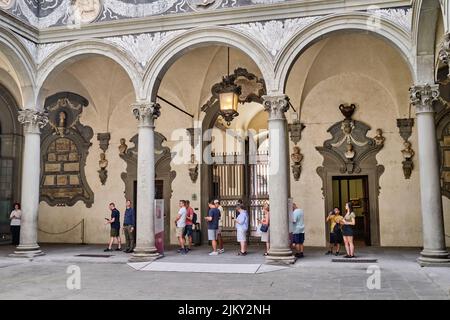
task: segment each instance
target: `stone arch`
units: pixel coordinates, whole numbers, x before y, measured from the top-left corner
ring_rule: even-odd
[[[435,55],[436,41],[436,30],[438,21],[438,17],[441,6],[438,0],[423,1],[421,0],[415,2],[413,7],[414,17],[413,15],[412,34],[412,38],[416,56],[415,65],[416,75],[415,79],[417,83],[434,83],[435,71],[436,59]]]
[[[361,13],[351,13],[331,15],[317,21],[310,26],[298,31],[284,47],[278,56],[275,65],[275,78],[277,89],[282,92],[285,88],[286,84],[291,69],[302,52],[315,43],[330,34],[337,32],[349,31],[362,32],[368,32],[385,40],[397,49],[404,59],[412,74],[414,74],[412,65],[413,55],[410,48],[411,44],[410,35],[408,31],[392,22],[380,16],[380,28],[374,28],[369,26],[367,22],[371,17],[369,13],[359,12]]]
[[[142,96],[147,100],[155,101],[160,84],[165,73],[176,60],[187,51],[199,47],[214,44],[228,45],[240,50],[249,56],[253,60],[260,70],[265,80],[268,91],[270,91],[273,77],[273,70],[271,58],[265,49],[257,42],[242,32],[225,27],[200,27],[185,32],[179,35],[161,47],[155,54],[153,58],[149,63],[144,75]]]
[[[21,96],[17,101],[20,107],[25,108],[35,108],[35,75],[35,66],[33,60],[32,54],[19,39],[8,30],[0,27],[0,51],[5,54],[9,61],[12,65],[17,75],[18,81],[19,82],[14,84],[19,88]],[[23,41],[29,41],[28,39]]]
[[[123,50],[103,40],[97,40],[87,40],[75,41],[49,55],[40,65],[38,69],[37,86],[39,94],[38,98],[38,102],[43,102],[45,99],[44,85],[52,75],[63,69],[67,64],[91,56],[102,56],[110,59],[122,67],[133,85],[135,96],[138,97],[141,86],[141,79],[140,72],[137,68],[138,63]]]

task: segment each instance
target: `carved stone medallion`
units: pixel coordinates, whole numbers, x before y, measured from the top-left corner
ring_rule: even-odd
[[[222,4],[222,0],[187,0],[187,4],[195,11],[202,11],[215,9],[221,5]]]
[[[15,0],[0,0],[0,8],[3,9],[8,9],[12,7],[15,2]]]
[[[75,16],[75,20],[80,23],[85,24],[89,23],[95,20],[99,15],[101,11],[102,7],[100,0],[71,0],[72,12]]]

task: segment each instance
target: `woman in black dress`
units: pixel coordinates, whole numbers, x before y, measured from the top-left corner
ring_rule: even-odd
[[[347,254],[344,258],[354,258],[354,250],[353,233],[353,229],[355,225],[355,214],[353,211],[353,207],[351,202],[347,202],[349,203],[346,203],[346,213],[341,223],[343,224],[342,232],[344,240],[346,250]]]

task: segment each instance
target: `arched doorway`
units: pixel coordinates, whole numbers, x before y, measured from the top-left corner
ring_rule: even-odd
[[[265,202],[269,200],[268,187],[268,147],[267,143],[268,133],[268,115],[262,105],[262,97],[266,91],[264,80],[258,78],[244,69],[236,69],[234,73],[236,83],[240,83],[243,89],[238,110],[239,116],[229,124],[219,115],[219,107],[218,97],[212,88],[213,97],[201,109],[207,114],[203,120],[203,128],[204,138],[202,146],[203,156],[210,157],[203,166],[202,171],[203,180],[202,187],[205,191],[206,200],[219,199],[226,215],[222,218],[222,236],[225,241],[235,242],[235,228],[236,206],[241,200],[248,211],[250,220],[249,237],[255,236],[257,225],[263,214],[262,209]]]
[[[20,195],[21,161],[23,141],[22,127],[18,124],[18,107],[15,99],[6,87],[0,84],[0,235],[9,234],[9,215],[12,209],[13,202],[20,200]]]

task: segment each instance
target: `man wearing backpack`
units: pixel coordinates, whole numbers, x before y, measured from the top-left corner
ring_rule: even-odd
[[[192,243],[193,228],[194,220],[194,216],[195,214],[193,209],[190,205],[190,201],[186,199],[186,208],[187,212],[186,217],[186,225],[183,234],[183,238],[188,238],[188,244],[187,251],[191,251]]]

